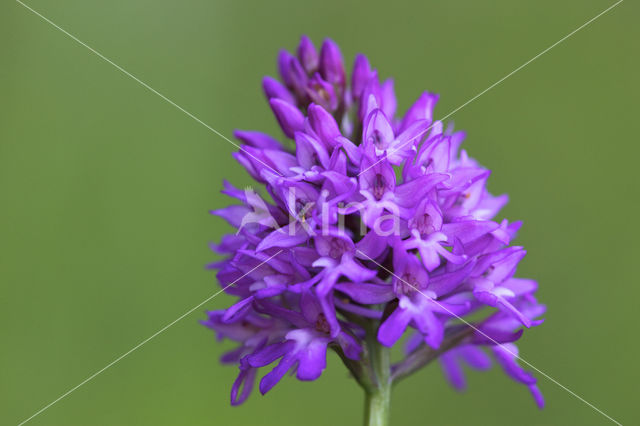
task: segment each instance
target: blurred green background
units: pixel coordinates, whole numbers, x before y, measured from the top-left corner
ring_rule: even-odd
[[[0,425],[20,422],[219,289],[212,274],[202,266],[215,258],[206,245],[230,229],[207,211],[228,203],[219,193],[223,177],[242,187],[251,181],[230,156],[235,148],[14,1],[0,5],[0,341]],[[457,127],[468,131],[465,148],[493,171],[490,190],[512,195],[504,216],[525,221],[517,242],[529,249],[518,275],[540,280],[539,298],[549,305],[546,324],[526,333],[520,345],[522,357],[625,425],[638,423],[639,368],[636,317],[638,306],[638,188],[639,6],[628,0],[453,116]],[[259,129],[279,134],[259,88],[262,75],[274,74],[276,53],[282,47],[293,49],[304,32],[317,42],[328,35],[338,42],[349,65],[357,51],[368,55],[383,77],[393,76],[402,111],[426,88],[442,95],[435,115],[443,116],[613,3],[609,1],[413,1],[352,3],[341,1],[61,1],[30,0],[26,3],[224,134],[230,136],[234,128]],[[360,425],[362,395],[333,354],[326,372],[315,384],[288,378],[264,398],[256,392],[242,407],[229,407],[229,390],[237,369],[220,365],[217,359],[228,346],[196,322],[203,317],[204,306],[34,419],[33,425],[296,425]],[[550,381],[539,377],[548,407],[538,412],[527,391],[495,369],[488,373],[469,373],[469,391],[459,395],[446,385],[436,365],[399,384],[393,396],[393,425],[523,425],[608,424],[605,418]],[[222,295],[206,305],[209,310],[224,307],[230,301]]]

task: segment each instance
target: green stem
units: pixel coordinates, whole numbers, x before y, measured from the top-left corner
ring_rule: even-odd
[[[365,415],[364,426],[385,426],[389,425],[390,413],[390,408],[391,386],[387,385],[382,389],[378,389],[373,392],[365,392]]]
[[[365,411],[364,426],[385,426],[389,425],[390,417],[391,390],[392,384],[391,373],[390,350],[378,342],[376,337],[375,328],[367,329],[367,346],[370,354],[371,366],[375,375],[376,381],[375,385],[365,390]]]

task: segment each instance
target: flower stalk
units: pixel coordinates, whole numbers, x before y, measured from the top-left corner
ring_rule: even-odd
[[[372,392],[365,392],[365,407],[364,426],[385,426],[389,425],[391,402],[391,384],[386,384]]]
[[[376,331],[375,330],[367,330],[367,347],[369,352],[371,365],[375,378],[375,382],[374,386],[365,390],[365,401],[364,426],[386,426],[390,424],[391,394],[392,386],[390,353],[390,349],[380,344],[373,333],[369,331]]]

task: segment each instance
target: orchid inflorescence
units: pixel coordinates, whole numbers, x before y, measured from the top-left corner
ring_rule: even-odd
[[[210,311],[204,324],[222,337],[237,342],[238,347],[222,356],[222,363],[237,364],[240,372],[231,389],[231,404],[242,404],[250,394],[259,368],[276,365],[260,379],[259,388],[264,395],[288,372],[294,372],[299,380],[316,380],[326,367],[327,349],[335,350],[374,405],[388,397],[390,385],[437,359],[455,389],[464,389],[463,363],[481,371],[491,367],[491,355],[510,377],[528,387],[540,408],[544,403],[533,376],[518,365],[518,350],[514,343],[526,329],[540,324],[545,309],[536,299],[537,282],[514,277],[517,265],[526,253],[522,247],[509,245],[522,223],[492,220],[507,201],[507,195],[492,196],[485,187],[490,173],[459,147],[466,135],[432,118],[438,95],[425,91],[403,116],[398,117],[392,79],[381,82],[365,56],[357,54],[349,80],[337,44],[326,39],[318,53],[309,39],[303,36],[295,56],[282,50],[277,63],[281,81],[265,76],[262,87],[284,135],[295,143],[281,141],[257,131],[235,131],[243,146],[233,156],[266,191],[264,196],[252,190],[239,190],[226,181],[222,192],[239,203],[212,212],[236,227],[238,233],[226,235],[212,248],[225,259],[210,265],[226,293],[239,300],[227,309]],[[402,341],[402,357],[392,363],[388,349]]]

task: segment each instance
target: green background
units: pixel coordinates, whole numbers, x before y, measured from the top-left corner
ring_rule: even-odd
[[[242,187],[251,181],[230,156],[235,148],[14,1],[7,0],[0,7],[0,424],[17,424],[218,290],[213,274],[202,267],[215,258],[206,245],[231,229],[207,211],[228,203],[219,193],[223,177]],[[518,275],[540,280],[539,298],[548,304],[547,323],[526,333],[520,344],[522,357],[623,424],[638,424],[639,369],[636,363],[640,347],[637,337],[638,285],[638,96],[639,6],[628,0],[454,115],[456,126],[469,132],[465,147],[493,172],[489,189],[512,196],[504,216],[525,221],[517,242],[529,249]],[[383,77],[394,76],[401,111],[426,89],[442,94],[436,115],[446,114],[613,3],[609,1],[406,1],[353,3],[341,1],[61,1],[30,0],[26,3],[227,136],[236,128],[279,132],[262,96],[259,78],[275,71],[275,56],[281,47],[294,49],[302,32],[318,42],[327,35],[339,42],[349,66],[355,53],[365,52]],[[256,392],[242,407],[229,407],[229,390],[237,370],[219,365],[217,358],[231,345],[217,343],[209,331],[197,324],[205,309],[223,308],[230,299],[217,297],[31,421],[35,425],[268,425],[360,424],[362,395],[333,354],[326,372],[315,384],[287,378],[264,398]],[[393,396],[393,425],[525,425],[608,424],[604,417],[538,373],[548,407],[538,412],[526,389],[497,371],[469,374],[469,391],[459,395],[446,384],[435,364],[399,385]]]

